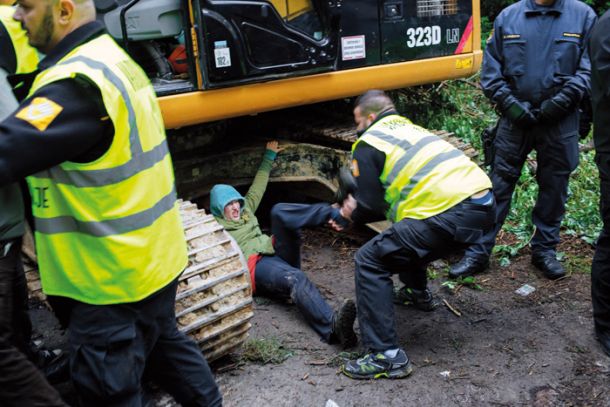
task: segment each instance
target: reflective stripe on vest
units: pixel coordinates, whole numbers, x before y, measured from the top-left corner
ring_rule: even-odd
[[[165,196],[152,207],[138,213],[119,218],[103,221],[82,221],[70,216],[66,216],[51,218],[35,218],[36,231],[45,234],[50,234],[76,232],[97,237],[101,237],[122,234],[149,226],[162,215],[174,207],[176,200],[176,192],[173,188],[172,191]]]
[[[104,34],[74,49],[55,65],[40,73],[35,80],[29,96],[50,83],[80,76],[97,86],[115,131],[111,145],[103,156],[90,163],[66,162],[26,178],[34,198],[32,206],[36,227],[36,239],[43,290],[48,294],[64,296],[92,304],[108,304],[138,301],[157,291],[176,278],[187,264],[186,244],[177,205],[173,172],[161,114],[154,91],[144,73],[108,35]]]
[[[35,71],[39,61],[39,57],[37,51],[29,45],[26,33],[22,28],[20,23],[12,18],[16,9],[11,6],[0,5],[0,20],[6,29],[11,39],[15,53],[16,61],[16,72],[8,72],[11,74],[20,74],[29,73]]]
[[[426,218],[443,212],[469,196],[481,190],[491,187],[491,183],[483,171],[453,146],[426,130],[413,124],[407,119],[397,115],[390,115],[373,124],[352,147],[352,153],[360,142],[364,142],[383,152],[386,158],[380,180],[385,190],[385,199],[390,208],[387,214],[389,220],[396,222],[406,217],[418,219]]]

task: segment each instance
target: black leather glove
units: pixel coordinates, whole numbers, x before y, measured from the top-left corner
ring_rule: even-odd
[[[570,113],[570,110],[557,103],[553,98],[543,101],[540,107],[539,114],[539,120],[546,123],[555,122],[561,119]]]
[[[526,102],[522,102],[515,100],[503,111],[503,115],[506,117],[518,127],[526,128],[531,127],[537,124],[538,120],[535,114],[531,110],[531,106]]]
[[[565,93],[561,92],[552,97],[543,101],[540,107],[539,120],[546,123],[557,122],[573,112],[574,108],[574,103],[572,98]]]
[[[335,202],[342,204],[349,194],[354,195],[357,189],[357,184],[355,179],[351,171],[347,168],[344,167],[339,170],[339,187],[337,190],[335,197]]]
[[[592,109],[590,96],[586,94],[580,104],[579,113],[579,135],[581,140],[587,137],[591,130],[593,117],[592,116]]]
[[[592,124],[591,117],[587,117],[586,115],[581,114],[579,124],[579,136],[580,140],[582,140],[586,138],[590,132],[591,130]]]

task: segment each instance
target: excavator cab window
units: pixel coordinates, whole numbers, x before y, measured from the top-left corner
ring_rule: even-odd
[[[311,0],[270,0],[271,3],[287,25],[292,27],[300,31],[317,40],[323,39],[323,30],[322,23],[316,10]]]

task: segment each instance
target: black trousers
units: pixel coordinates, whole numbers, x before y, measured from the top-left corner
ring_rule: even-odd
[[[222,399],[209,366],[195,342],[177,330],[174,308],[177,284],[177,280],[140,302],[111,305],[94,305],[76,302],[71,307],[69,326],[70,365],[72,378],[82,406],[142,406],[141,382],[145,373],[184,406],[221,406]]]
[[[513,193],[528,154],[534,149],[537,154],[537,164],[536,179],[540,189],[532,213],[532,222],[537,227],[531,242],[532,252],[538,253],[553,252],[560,240],[559,233],[564,214],[570,173],[578,166],[578,115],[575,113],[554,124],[535,126],[527,130],[514,126],[506,117],[500,120],[495,141],[495,155],[490,176],[496,201],[496,226],[466,252],[467,257],[489,257],[494,246],[496,237],[509,212]]]
[[[31,324],[27,308],[27,287],[20,255],[21,239],[17,239],[11,242],[11,246],[6,256],[0,255],[0,406],[65,406],[56,390],[49,384],[35,365],[29,361],[25,354],[29,351],[29,345],[31,334]]]
[[[596,328],[602,332],[610,332],[610,153],[598,153],[596,156],[596,162],[599,169],[601,193],[600,200],[600,210],[603,222],[603,227],[598,239],[592,266],[591,283],[593,310],[594,319]]]
[[[355,255],[355,275],[358,317],[361,333],[361,340],[364,347],[372,351],[382,351],[398,347],[395,325],[392,297],[393,283],[391,278],[392,274],[401,274],[401,280],[412,288],[422,289],[426,287],[426,265],[451,250],[461,249],[479,239],[493,227],[495,205],[475,205],[469,199],[438,215],[422,220],[405,218],[365,244]]]

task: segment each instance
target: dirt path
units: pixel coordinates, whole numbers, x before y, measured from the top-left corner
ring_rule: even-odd
[[[439,299],[444,299],[462,315],[457,316],[444,305],[432,313],[396,306],[395,313],[400,343],[407,351],[415,366],[412,376],[404,380],[354,381],[338,373],[341,348],[324,344],[305,323],[292,305],[258,299],[250,337],[254,339],[277,338],[294,355],[280,364],[259,365],[251,362],[240,362],[238,357],[214,365],[226,406],[325,406],[330,399],[340,406],[610,406],[610,359],[602,353],[592,334],[589,266],[593,250],[573,238],[563,245],[572,276],[556,282],[551,282],[539,276],[529,263],[529,253],[524,253],[508,267],[501,268],[494,264],[489,272],[476,278],[483,290],[461,287],[454,294],[441,285],[445,280],[445,262],[437,263],[436,277],[429,285]],[[304,236],[303,268],[334,306],[344,298],[354,296],[353,255],[360,243],[326,231],[309,231]],[[43,329],[48,343],[62,346],[66,340],[57,329]],[[34,322],[37,327],[49,326],[49,313],[41,309],[34,311]],[[527,297],[516,295],[515,290],[526,283],[537,289]],[[71,389],[64,385],[62,392],[71,401]],[[173,403],[159,402],[159,406]]]
[[[355,381],[338,374],[338,354],[342,349],[322,343],[290,304],[273,303],[257,305],[251,333],[252,338],[279,338],[295,355],[279,365],[247,363],[232,371],[218,374],[218,381],[222,388],[227,406],[324,406],[329,398],[341,406],[506,406],[523,405],[546,406],[610,406],[610,359],[603,354],[593,337],[590,296],[590,278],[587,270],[576,271],[568,278],[554,283],[540,277],[529,263],[529,255],[525,253],[506,268],[493,267],[489,272],[477,278],[483,290],[462,287],[453,294],[440,284],[445,281],[444,270],[438,270],[439,277],[431,282],[431,288],[440,299],[444,299],[462,314],[459,318],[444,305],[431,314],[399,306],[395,308],[399,338],[415,365],[414,375],[404,380]],[[336,304],[343,298],[353,296],[354,291],[352,258],[357,243],[325,232],[307,232],[304,250],[304,269],[329,300]],[[573,253],[575,258],[591,259],[591,249],[572,241],[563,248]],[[537,289],[525,298],[513,292],[526,283]]]

